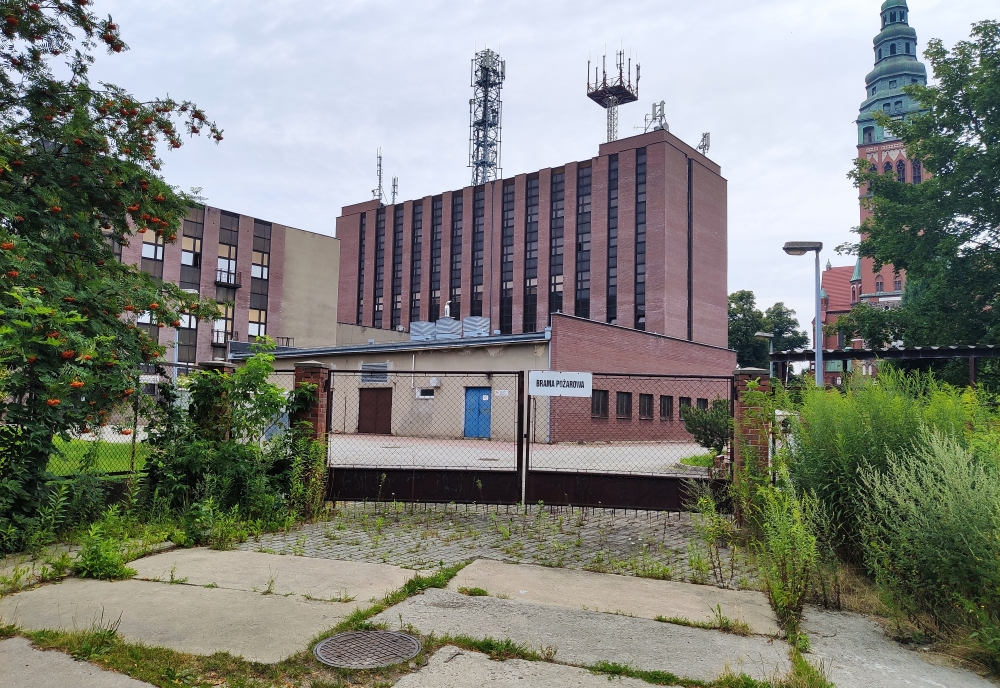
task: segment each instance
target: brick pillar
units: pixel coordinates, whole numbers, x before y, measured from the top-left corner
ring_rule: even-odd
[[[315,439],[324,440],[327,434],[328,400],[329,365],[316,361],[304,361],[295,363],[294,378],[296,388],[305,383],[315,384],[317,388],[317,396],[316,403],[308,410],[291,419],[293,423],[299,421],[306,421],[312,424]]]
[[[734,421],[733,464],[737,468],[742,465],[740,450],[741,445],[756,448],[759,467],[766,470],[769,465],[769,428],[766,422],[755,424],[752,412],[759,409],[747,406],[743,398],[744,394],[749,388],[751,380],[756,382],[756,391],[770,393],[770,379],[768,370],[753,368],[742,368],[734,371]]]

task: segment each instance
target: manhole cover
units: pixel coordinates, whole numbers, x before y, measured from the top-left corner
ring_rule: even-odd
[[[412,636],[403,633],[384,631],[358,631],[339,634],[318,643],[314,649],[314,654],[319,661],[327,665],[339,668],[356,669],[367,669],[383,667],[402,662],[413,658],[420,652],[421,646],[418,640]]]

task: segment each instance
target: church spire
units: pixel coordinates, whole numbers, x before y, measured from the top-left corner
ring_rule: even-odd
[[[874,122],[874,112],[881,110],[899,119],[920,111],[919,105],[901,89],[909,84],[927,84],[926,68],[917,57],[917,36],[915,30],[909,26],[909,12],[906,0],[884,0],[880,13],[881,30],[872,41],[876,67],[866,77],[866,98],[861,105],[858,123],[859,145],[879,143],[893,138]]]

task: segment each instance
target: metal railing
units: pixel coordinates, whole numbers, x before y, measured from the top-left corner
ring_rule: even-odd
[[[215,284],[218,286],[225,286],[234,288],[238,288],[242,286],[242,276],[240,271],[231,271],[220,269],[216,270]]]

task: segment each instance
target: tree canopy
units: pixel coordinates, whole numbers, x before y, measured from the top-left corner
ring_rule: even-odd
[[[170,149],[182,146],[182,132],[222,140],[222,133],[195,104],[163,97],[144,101],[113,84],[92,84],[87,73],[100,44],[112,55],[128,49],[113,18],[98,19],[87,0],[35,2],[0,0],[0,259],[0,418],[0,544],[30,521],[44,490],[46,468],[54,437],[106,425],[110,410],[137,392],[139,367],[156,361],[165,351],[145,330],[179,325],[181,318],[215,317],[217,307],[117,260],[115,249],[150,232],[172,243],[192,200],[162,179],[158,147]]]
[[[910,160],[920,161],[931,176],[920,184],[899,183],[894,174],[881,174],[861,159],[850,176],[858,187],[868,189],[861,203],[873,213],[856,231],[861,241],[847,247],[851,252],[874,259],[877,269],[887,263],[907,272],[907,282],[900,308],[886,312],[861,304],[837,324],[837,329],[860,336],[876,347],[901,339],[907,346],[996,343],[1000,335],[1000,186],[1000,44],[1000,22],[986,21],[974,24],[970,39],[956,44],[949,52],[937,38],[929,41],[925,55],[933,70],[935,84],[906,86],[904,90],[918,100],[925,111],[902,120],[879,114],[878,123],[904,143]]]
[[[742,367],[767,368],[769,360],[768,353],[768,342],[755,337],[756,332],[767,332],[774,335],[773,346],[775,351],[779,351],[802,348],[808,344],[809,338],[805,332],[799,330],[799,324],[794,311],[780,301],[762,312],[756,307],[756,298],[753,292],[748,290],[739,290],[729,295],[728,316],[729,347],[737,352],[738,364]]]

